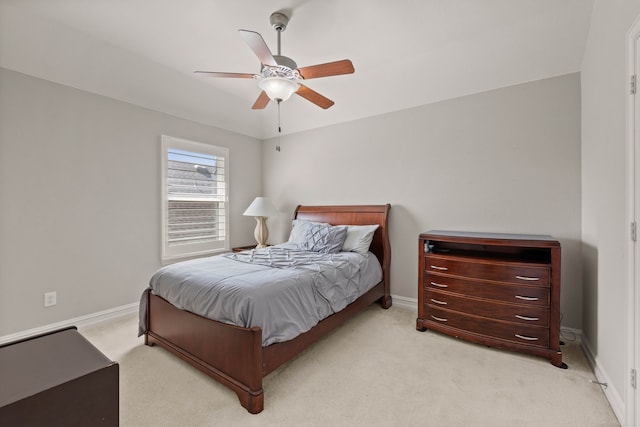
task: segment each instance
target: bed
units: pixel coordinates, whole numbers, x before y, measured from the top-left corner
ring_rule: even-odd
[[[230,389],[236,393],[242,406],[255,415],[264,409],[263,377],[267,375],[374,302],[379,302],[383,309],[389,308],[392,303],[390,292],[390,263],[391,253],[387,224],[390,205],[331,206],[297,206],[293,219],[336,225],[377,225],[369,250],[377,259],[381,268],[381,280],[367,291],[341,310],[330,315],[294,338],[263,346],[263,329],[258,326],[247,328],[208,318],[176,307],[163,298],[147,290],[143,296],[147,305],[143,314],[145,345],[159,345]]]

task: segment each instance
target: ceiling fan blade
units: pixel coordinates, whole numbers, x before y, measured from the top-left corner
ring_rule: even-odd
[[[310,66],[299,68],[298,70],[304,79],[309,79],[323,77],[354,73],[354,68],[352,62],[347,59],[338,61]]]
[[[315,104],[324,109],[327,109],[333,105],[334,105],[334,101],[333,101],[314,91],[306,86],[301,84],[296,92],[300,96]]]
[[[205,71],[194,71],[194,73],[200,74],[204,74],[208,76],[214,77],[235,78],[253,78],[254,76],[253,74],[241,73],[216,72]]]
[[[256,32],[242,29],[238,31],[245,42],[246,42],[259,59],[262,64],[272,66],[276,66],[278,65],[269,49],[261,35]]]
[[[262,91],[252,107],[252,109],[264,109],[268,104],[270,100],[268,96],[265,91]]]

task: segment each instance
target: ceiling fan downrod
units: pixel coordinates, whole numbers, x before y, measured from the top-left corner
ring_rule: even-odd
[[[281,57],[281,34],[286,28],[289,21],[289,17],[281,12],[273,12],[270,17],[270,22],[272,26],[277,32],[277,55]]]

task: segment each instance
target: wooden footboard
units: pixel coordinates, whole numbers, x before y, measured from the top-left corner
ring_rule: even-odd
[[[158,344],[234,391],[238,396],[242,405],[251,413],[258,413],[263,410],[262,367],[262,329],[257,327],[249,329],[223,323],[200,316],[187,311],[179,310],[162,298],[148,292],[148,330],[145,340],[146,345]]]
[[[367,206],[323,206],[319,207],[297,206],[295,218],[339,224],[362,225],[378,224],[370,250],[379,258],[383,273],[383,280],[343,310],[324,319],[310,330],[289,341],[262,348],[262,331],[260,327],[244,328],[209,319],[175,307],[162,298],[148,291],[147,328],[145,339],[147,345],[158,344],[235,392],[243,406],[251,413],[260,413],[264,406],[263,377],[271,372],[375,301],[379,301],[384,309],[391,307],[390,284],[390,261],[391,253],[387,229],[387,219],[390,205],[371,205]]]

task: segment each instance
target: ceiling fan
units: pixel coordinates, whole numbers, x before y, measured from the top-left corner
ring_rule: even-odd
[[[354,66],[349,59],[299,68],[293,59],[281,55],[281,32],[285,30],[290,18],[282,12],[275,12],[270,17],[270,23],[277,33],[277,56],[272,54],[261,35],[257,32],[239,29],[239,34],[261,61],[261,70],[259,74],[237,73],[202,71],[195,71],[195,73],[204,74],[214,77],[235,78],[249,78],[258,80],[258,85],[262,91],[251,109],[265,109],[270,99],[278,103],[288,100],[293,92],[324,109],[331,107],[334,102],[306,86],[301,81],[309,79],[354,73]]]

